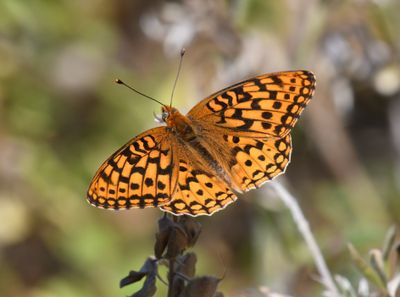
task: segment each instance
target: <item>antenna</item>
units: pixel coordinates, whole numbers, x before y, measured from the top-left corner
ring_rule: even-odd
[[[133,91],[141,95],[158,103],[163,106],[165,106],[165,105],[156,99],[144,94],[144,93],[141,92],[135,89],[121,80],[119,79],[115,79],[115,83],[123,85]]]
[[[176,77],[174,83],[171,95],[170,103],[170,107],[172,107],[172,102],[176,85],[178,80],[182,64],[183,58],[184,55],[186,51],[185,48],[182,48],[180,54],[180,60]]]

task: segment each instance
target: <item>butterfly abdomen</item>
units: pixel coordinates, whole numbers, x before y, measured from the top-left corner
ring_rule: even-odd
[[[196,138],[189,142],[189,144],[200,156],[205,164],[215,176],[226,182],[229,185],[231,181],[223,167],[220,164],[213,156],[207,148],[203,146],[201,141],[197,138]]]

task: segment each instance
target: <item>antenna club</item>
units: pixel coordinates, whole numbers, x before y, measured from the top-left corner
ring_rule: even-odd
[[[117,78],[117,79],[114,80],[115,83],[120,84],[124,84],[121,80]]]
[[[187,50],[183,47],[181,50],[180,55],[182,57],[183,57],[186,51]]]

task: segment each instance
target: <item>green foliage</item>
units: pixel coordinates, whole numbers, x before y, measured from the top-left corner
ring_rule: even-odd
[[[385,240],[381,249],[371,249],[369,252],[369,261],[365,260],[351,244],[348,246],[352,260],[362,276],[359,282],[358,290],[354,289],[353,287],[347,279],[339,276],[336,280],[341,288],[343,296],[358,297],[379,296],[383,297],[390,296],[398,296],[400,293],[400,255],[399,251],[400,243],[400,235],[397,228],[391,227],[387,233]]]

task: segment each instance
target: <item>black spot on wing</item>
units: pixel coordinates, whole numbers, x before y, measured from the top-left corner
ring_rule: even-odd
[[[229,106],[224,102],[221,101],[217,98],[213,98],[215,99],[211,100],[206,104],[207,108],[213,112],[220,111],[225,109]],[[211,106],[211,103],[215,103],[213,104],[218,105],[221,107],[218,109],[214,108],[216,107]]]
[[[269,99],[274,99],[274,101],[277,97],[277,93],[279,92],[275,91],[269,91]]]
[[[256,110],[260,110],[261,108],[261,107],[260,103],[262,99],[256,99],[252,100],[251,104],[251,108]]]
[[[134,190],[139,189],[140,185],[135,183],[131,183],[130,186],[131,189]]]
[[[143,154],[147,153],[147,150],[144,150],[140,148],[140,146],[139,141],[136,141],[132,143],[133,148],[134,146],[135,151],[142,153],[145,153]]]
[[[242,111],[241,109],[235,109],[234,112],[230,118],[237,119],[241,119],[243,118]]]
[[[109,159],[107,163],[111,166],[112,166],[113,170],[119,173],[121,173],[122,169],[118,167],[117,163],[112,159]]]
[[[159,190],[163,190],[167,187],[166,186],[163,182],[159,181],[157,183],[157,187]]]
[[[109,175],[107,175],[103,170],[100,174],[101,177],[105,182],[110,183],[111,181],[111,179]]]
[[[226,93],[222,93],[220,96],[224,99],[226,99],[228,103],[227,103],[225,108],[229,106],[232,106],[233,102],[233,97],[229,95],[229,94],[225,92]]]
[[[274,102],[272,107],[275,109],[280,109],[282,105],[282,103],[278,101]]]
[[[149,187],[153,186],[154,182],[152,178],[147,177],[145,180],[145,185]]]
[[[267,130],[271,129],[272,125],[270,123],[266,122],[262,122],[262,127]]]
[[[166,167],[164,168],[158,167],[158,174],[165,175],[167,175],[172,174],[173,168],[171,163]]]
[[[265,119],[269,119],[273,117],[271,116],[273,116],[271,112],[265,111],[263,112],[262,113],[262,117]]]
[[[142,175],[144,175],[146,171],[146,168],[137,166],[135,168],[134,166],[131,170],[132,175],[134,173],[138,173]]]
[[[243,122],[243,124],[239,126],[238,126],[234,129],[238,130],[243,131],[249,130],[252,126],[254,122],[253,120],[249,119],[241,119]]]
[[[262,82],[258,79],[254,79],[253,81],[255,85],[259,87],[259,91],[267,91],[266,86],[265,84],[261,83]]]
[[[127,177],[120,175],[119,180],[120,182],[128,184],[126,183],[129,183],[129,177]]]

